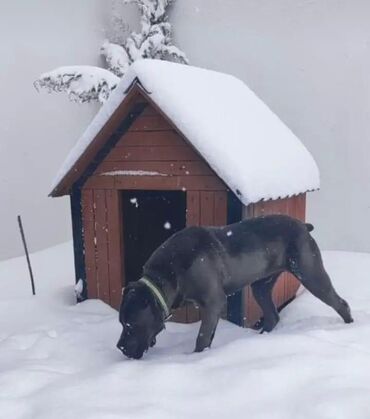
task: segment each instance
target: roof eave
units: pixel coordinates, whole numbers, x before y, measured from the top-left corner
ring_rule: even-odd
[[[280,200],[292,198],[309,193],[319,191],[321,187],[317,187],[309,189],[305,189],[300,192],[292,193],[293,194],[282,195],[276,198],[262,198],[256,201],[255,200],[251,201],[243,201],[243,197],[241,197],[236,194],[235,193],[236,196],[241,202],[244,206],[247,206],[260,203],[262,202],[266,202]]]

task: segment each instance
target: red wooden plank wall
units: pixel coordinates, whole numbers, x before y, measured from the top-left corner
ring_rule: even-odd
[[[88,292],[88,298],[98,298],[116,308],[119,307],[121,297],[123,265],[120,223],[120,201],[118,191],[113,190],[87,189],[83,189],[82,194],[82,203],[84,236],[85,248],[85,258]]]
[[[115,190],[107,190],[106,193],[107,229],[109,262],[109,276],[110,298],[110,303],[113,307],[118,308],[120,304],[122,291],[124,266],[122,233],[121,206],[121,201],[119,191]]]
[[[95,216],[94,205],[93,190],[82,190],[82,207],[83,229],[85,256],[85,264],[87,281],[88,295],[89,298],[98,298],[96,275],[96,261],[95,230]]]

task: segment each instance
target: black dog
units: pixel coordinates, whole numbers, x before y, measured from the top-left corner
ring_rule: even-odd
[[[211,345],[217,324],[226,302],[226,296],[232,294],[247,285],[251,285],[253,294],[263,311],[263,331],[271,331],[279,321],[279,316],[271,297],[273,286],[282,272],[287,271],[295,275],[310,292],[322,301],[330,306],[348,323],[353,321],[348,303],[338,296],[324,268],[319,248],[309,233],[313,227],[290,217],[281,215],[274,215],[245,220],[225,227],[189,227],[173,235],[153,253],[143,268],[143,278],[136,282],[131,282],[124,290],[120,311],[120,321],[123,327],[123,331],[117,346],[128,357],[139,359],[147,349],[155,344],[155,337],[163,328],[171,309],[179,307],[186,301],[196,302],[200,306],[201,314],[201,325],[196,344],[195,351],[200,352]]]

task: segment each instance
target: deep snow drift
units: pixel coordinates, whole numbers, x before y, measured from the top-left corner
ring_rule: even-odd
[[[339,252],[325,252],[325,261],[337,290],[352,306],[355,323],[346,326],[335,312],[305,292],[281,313],[281,321],[274,332],[263,335],[222,322],[218,328],[212,349],[200,354],[192,354],[198,325],[169,325],[158,339],[158,344],[140,361],[127,360],[114,348],[120,332],[116,312],[99,301],[90,301],[74,306],[72,244],[66,244],[32,255],[38,296],[31,297],[25,261],[16,259],[0,263],[0,419],[114,419],[129,418],[141,419],[221,418],[282,419],[297,418],[368,419],[370,415],[370,288],[367,273],[370,269],[370,255]]]

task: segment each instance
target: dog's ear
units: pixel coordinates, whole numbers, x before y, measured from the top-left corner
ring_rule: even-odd
[[[136,282],[130,282],[126,287],[122,288],[122,301],[129,302],[127,301],[131,301],[132,298],[142,299],[140,300],[146,300],[146,298],[144,298],[145,294],[145,293],[141,292],[145,289],[145,285],[144,287],[143,284]]]
[[[132,308],[136,306],[136,293],[135,286],[134,288],[131,283],[127,286],[122,289],[122,298],[119,312],[119,316],[122,324],[123,320],[127,314]]]
[[[126,287],[122,288],[122,298],[125,300],[131,299],[132,296],[133,298],[136,293],[136,288],[134,283],[129,283]]]
[[[151,299],[151,293],[144,284],[137,282],[132,282],[128,284],[128,286],[123,288],[122,293],[122,300],[126,307],[134,298],[135,304],[138,308],[144,308],[150,303]]]

